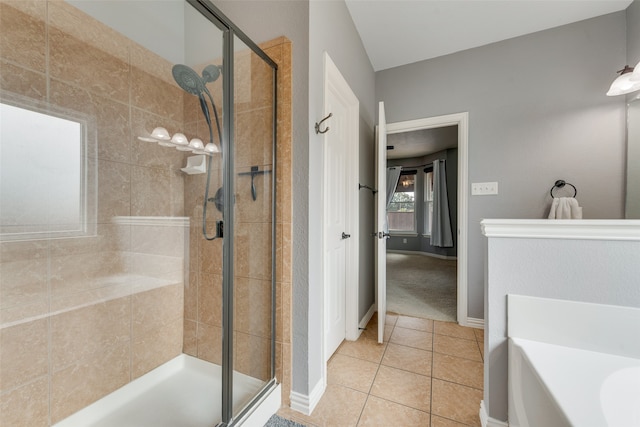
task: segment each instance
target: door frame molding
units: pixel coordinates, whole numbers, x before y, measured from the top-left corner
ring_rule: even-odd
[[[346,223],[352,237],[346,240],[345,287],[345,339],[350,340],[356,340],[360,334],[358,313],[359,279],[359,195],[357,186],[359,175],[359,101],[343,76],[327,52],[324,52],[324,77],[323,110],[325,118],[331,112],[327,111],[326,100],[326,95],[331,89],[347,105],[348,117],[347,123],[350,143],[346,149],[348,166],[345,185],[347,190]],[[325,234],[326,184],[325,164],[328,160],[324,148],[328,134],[323,136],[322,221],[322,267],[323,277],[322,310],[323,314],[322,331],[322,355],[325,360],[327,313],[325,302],[327,298],[328,282],[327,268],[324,256],[326,248]],[[323,375],[326,381],[326,359]],[[326,124],[331,128],[331,118]]]
[[[454,125],[458,125],[458,192],[457,196],[458,206],[458,242],[457,255],[458,259],[457,266],[457,322],[463,326],[473,326],[469,323],[468,312],[468,232],[468,156],[468,112],[451,114],[392,123],[387,123],[387,134],[435,128]]]

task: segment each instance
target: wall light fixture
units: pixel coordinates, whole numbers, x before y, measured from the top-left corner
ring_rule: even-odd
[[[609,96],[614,96],[627,94],[635,91],[640,90],[640,67],[636,66],[634,72],[634,68],[626,65],[622,70],[616,71],[621,75],[615,79],[606,95]]]

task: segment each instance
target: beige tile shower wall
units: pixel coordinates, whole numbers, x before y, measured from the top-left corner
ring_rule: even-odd
[[[185,323],[184,275],[185,241],[190,237],[183,229],[115,222],[113,217],[185,217],[185,185],[182,171],[184,154],[135,139],[160,125],[172,132],[181,131],[192,137],[183,126],[186,109],[182,92],[171,80],[171,64],[140,47],[118,33],[60,1],[0,0],[0,87],[2,95],[21,96],[25,102],[54,107],[86,116],[90,135],[95,135],[95,152],[89,151],[88,163],[97,169],[97,235],[81,238],[0,242],[0,426],[49,426],[182,352]]]
[[[291,152],[292,146],[292,44],[287,38],[281,37],[261,46],[265,51],[278,65],[277,94],[277,143],[276,148],[277,164],[276,187],[276,233],[277,237],[276,258],[276,361],[276,378],[282,383],[282,401],[287,407],[290,403],[291,379],[291,326],[292,268],[292,160]]]
[[[255,177],[257,200],[252,201],[250,176],[244,175],[236,179],[235,297],[235,314],[234,369],[261,379],[267,379],[269,375],[270,308],[271,304],[270,282],[271,278],[271,180],[276,178],[276,376],[283,386],[283,402],[289,404],[291,361],[291,245],[292,241],[291,214],[291,127],[291,42],[282,37],[260,45],[279,66],[277,86],[278,109],[277,137],[277,176],[261,175]],[[187,176],[185,180],[185,213],[191,218],[190,249],[190,280],[185,290],[184,352],[215,363],[221,363],[222,315],[222,246],[219,240],[208,242],[202,238],[202,206],[205,182],[197,176]],[[260,59],[247,52],[237,52],[235,65],[236,110],[235,114],[236,172],[248,172],[251,166],[270,169],[272,164],[271,137],[271,71]],[[214,157],[214,173],[211,180],[210,198],[221,184],[219,159]],[[215,221],[221,219],[220,213],[210,203],[207,218],[209,233],[213,234]],[[207,136],[205,123],[197,118],[186,125],[199,133],[204,141]],[[218,99],[220,81],[215,83],[213,96]],[[185,110],[194,111],[194,107],[185,101]]]
[[[281,236],[276,232],[276,241],[273,242],[273,228],[275,224],[272,214],[273,197],[271,189],[275,178],[273,173],[256,175],[253,180],[256,191],[254,201],[251,187],[252,179],[250,173],[252,167],[257,167],[261,170],[274,170],[272,130],[273,108],[273,70],[258,55],[247,49],[236,53],[234,66],[235,88],[235,165],[237,176],[235,184],[235,198],[234,315],[234,370],[265,381],[270,378],[271,359],[270,355],[272,290],[271,292],[272,261],[281,245]],[[276,253],[272,253],[275,245]]]

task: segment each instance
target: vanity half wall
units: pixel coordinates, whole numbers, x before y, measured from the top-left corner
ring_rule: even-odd
[[[507,332],[507,294],[511,294],[640,308],[640,287],[637,282],[640,275],[640,220],[514,220],[486,219],[481,222],[483,235],[487,237],[487,263],[485,269],[485,335],[484,394],[480,412],[483,425],[499,425],[508,419],[507,371],[508,367]]]

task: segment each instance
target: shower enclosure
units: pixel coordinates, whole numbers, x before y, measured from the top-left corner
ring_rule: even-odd
[[[276,230],[276,63],[207,0],[91,1],[0,0],[0,425],[18,426],[172,426],[257,425],[280,406],[280,390],[275,370],[276,268],[277,237]]]

